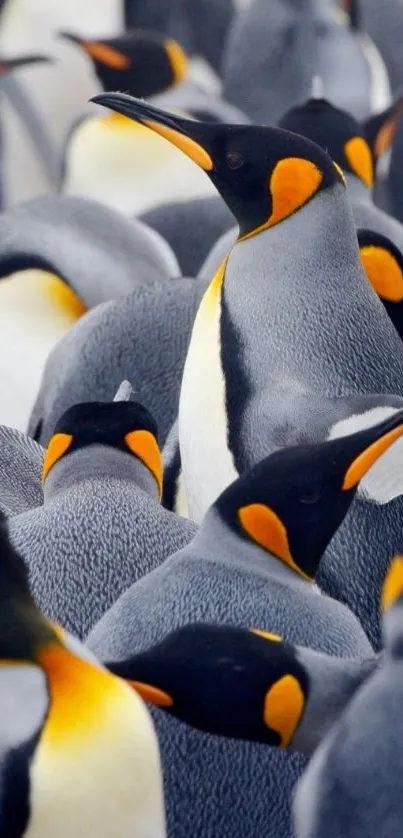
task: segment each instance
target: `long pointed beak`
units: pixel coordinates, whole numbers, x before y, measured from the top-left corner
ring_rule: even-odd
[[[90,101],[104,106],[148,127],[170,142],[183,152],[194,162],[206,172],[210,172],[214,167],[213,159],[206,147],[208,130],[211,130],[211,125],[207,125],[180,117],[157,108],[141,100],[124,93],[102,93],[93,97]]]
[[[0,75],[4,74],[20,67],[32,64],[45,63],[52,63],[52,58],[45,55],[27,55],[10,59],[11,58],[0,59]]]
[[[344,476],[342,490],[349,490],[356,487],[361,480],[378,460],[396,440],[403,436],[403,410],[400,410],[391,417],[380,424],[372,427],[356,435],[357,442],[362,440],[361,444],[357,446],[354,457],[352,458]],[[345,439],[345,447],[348,448],[350,440],[347,436]]]

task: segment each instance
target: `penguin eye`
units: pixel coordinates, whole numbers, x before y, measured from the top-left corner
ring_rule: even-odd
[[[244,159],[239,152],[228,152],[226,155],[226,161],[228,166],[232,169],[238,169],[244,165]]]

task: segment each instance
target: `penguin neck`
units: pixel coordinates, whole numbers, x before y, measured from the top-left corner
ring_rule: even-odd
[[[364,682],[382,663],[381,656],[371,658],[366,660],[341,658],[326,656],[312,650],[302,649],[297,652],[297,657],[309,673],[310,686],[304,715],[291,744],[292,749],[308,755],[312,754],[335,722],[340,716],[356,691]]]
[[[348,193],[350,201],[353,204],[357,202],[369,204],[373,203],[372,190],[365,185],[358,177],[350,173],[345,172]]]
[[[118,480],[124,482],[133,484],[158,502],[159,496],[157,484],[154,477],[139,459],[118,449],[105,445],[95,444],[84,448],[76,450],[64,457],[53,466],[44,484],[44,501],[45,505],[64,492],[75,489],[78,485],[88,481]]]
[[[227,525],[213,505],[208,511],[198,532],[192,542],[194,546],[213,562],[221,561],[242,571],[262,573],[273,578],[281,584],[307,593],[318,594],[318,589],[316,584],[305,579],[293,570],[280,559],[260,547],[248,539],[244,539],[231,529]]]

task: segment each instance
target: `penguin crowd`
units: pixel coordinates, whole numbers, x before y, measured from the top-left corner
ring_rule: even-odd
[[[403,838],[403,0],[106,0],[0,0],[0,838],[344,838]]]

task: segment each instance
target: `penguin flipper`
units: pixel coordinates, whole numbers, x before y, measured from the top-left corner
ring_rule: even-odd
[[[387,394],[355,395],[335,397],[325,397],[293,387],[282,385],[270,390],[270,399],[266,394],[265,405],[270,405],[270,414],[267,418],[267,427],[271,429],[272,449],[293,445],[322,442],[340,437],[347,436],[374,425],[392,415],[403,407],[403,397]],[[361,482],[358,491],[358,498],[382,505],[388,503],[403,493],[403,440],[398,440],[381,456]],[[252,452],[255,462],[268,454],[267,450],[256,456],[257,452]],[[254,420],[251,415],[250,423]]]

